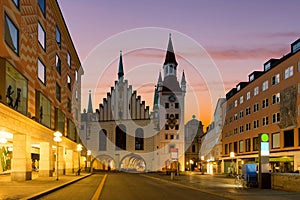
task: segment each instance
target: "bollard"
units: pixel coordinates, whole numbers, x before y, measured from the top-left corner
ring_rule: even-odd
[[[175,174],[175,172],[171,172],[171,180],[174,180]]]

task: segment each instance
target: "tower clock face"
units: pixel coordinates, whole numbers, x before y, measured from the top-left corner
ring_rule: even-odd
[[[176,100],[176,98],[174,94],[169,96],[169,101],[171,102],[175,102]]]

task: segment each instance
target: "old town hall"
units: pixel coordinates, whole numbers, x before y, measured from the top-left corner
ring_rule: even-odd
[[[92,169],[99,170],[117,170],[137,172],[162,170],[170,166],[173,161],[178,161],[180,170],[184,170],[184,107],[186,88],[185,75],[183,71],[180,84],[177,77],[177,63],[170,34],[165,60],[163,64],[163,76],[159,73],[158,81],[154,91],[154,101],[152,111],[146,104],[125,78],[122,56],[122,52],[120,52],[118,71],[118,78],[115,82],[115,84],[107,94],[103,101],[95,111],[93,111],[92,104],[91,93],[89,93],[88,107],[81,115],[81,128],[80,132],[81,140],[94,158],[88,164]]]

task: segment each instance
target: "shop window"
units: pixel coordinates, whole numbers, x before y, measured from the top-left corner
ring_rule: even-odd
[[[135,150],[144,150],[144,132],[142,128],[138,128],[137,130],[136,128],[135,135]]]
[[[61,34],[59,29],[58,28],[57,26],[56,28],[56,41],[59,47],[61,48]]]
[[[61,74],[61,60],[59,56],[57,54],[56,56],[56,70],[59,74],[60,76]]]
[[[246,144],[246,152],[250,152],[251,150],[251,143],[250,139],[247,139],[245,140]]]
[[[45,51],[46,47],[46,34],[44,30],[44,29],[40,23],[39,21],[38,23],[38,41],[41,46]]]
[[[99,133],[99,151],[106,151],[107,149],[107,131],[104,129],[102,129]]]
[[[272,149],[280,148],[280,133],[279,132],[277,133],[273,133],[272,136]]]
[[[19,31],[15,24],[12,21],[5,13],[4,30],[4,36],[6,44],[17,54],[19,53]]]
[[[56,85],[56,98],[60,103],[61,99],[61,88],[58,84],[57,82]]]
[[[236,142],[234,142],[234,153],[237,153],[238,151],[238,143]]]
[[[40,9],[44,16],[45,16],[46,8],[46,2],[45,1],[47,0],[38,0],[38,4]]]
[[[55,108],[55,130],[56,130],[64,134],[66,132],[64,131],[65,125],[65,117],[64,113],[60,110],[61,109]]]
[[[2,71],[0,75],[1,80],[5,80],[5,84],[4,85],[0,85],[0,88],[4,87],[6,88],[0,89],[1,90],[6,93],[4,94],[0,94],[0,100],[5,103],[10,107],[16,110],[25,115],[27,114],[28,92],[28,83],[24,76],[20,73],[8,62],[4,60],[5,65],[1,66],[0,67],[1,72],[4,66],[4,68],[3,79],[2,78]],[[1,63],[2,63],[2,59],[0,58]],[[2,96],[2,100],[1,100],[1,96]]]
[[[37,97],[36,106],[36,118],[38,121],[39,122],[49,128],[51,127],[51,103],[49,99],[44,95],[40,92],[37,91],[36,93]]]
[[[38,79],[44,84],[46,84],[46,68],[44,64],[42,63],[40,59],[38,59]]]
[[[293,129],[291,130],[284,131],[284,147],[294,147],[294,131]]]

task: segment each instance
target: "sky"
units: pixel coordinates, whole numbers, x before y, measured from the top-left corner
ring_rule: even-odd
[[[271,58],[279,58],[290,52],[290,44],[300,37],[300,28],[298,20],[300,16],[300,1],[294,0],[189,0],[182,1],[176,0],[152,1],[142,0],[58,0],[65,20],[84,69],[85,73],[82,84],[82,108],[86,108],[88,92],[92,91],[94,109],[98,108],[102,100],[111,89],[117,77],[117,72],[119,52],[123,51],[125,78],[145,101],[147,105],[151,107],[153,103],[153,93],[159,73],[162,69],[170,32],[171,33],[178,66],[177,78],[180,82],[184,70],[188,86],[186,98],[185,122],[191,119],[194,114],[206,127],[213,119],[214,107],[219,97],[225,97],[226,93],[240,82],[248,80],[248,74],[256,70],[263,70],[263,64]]]

